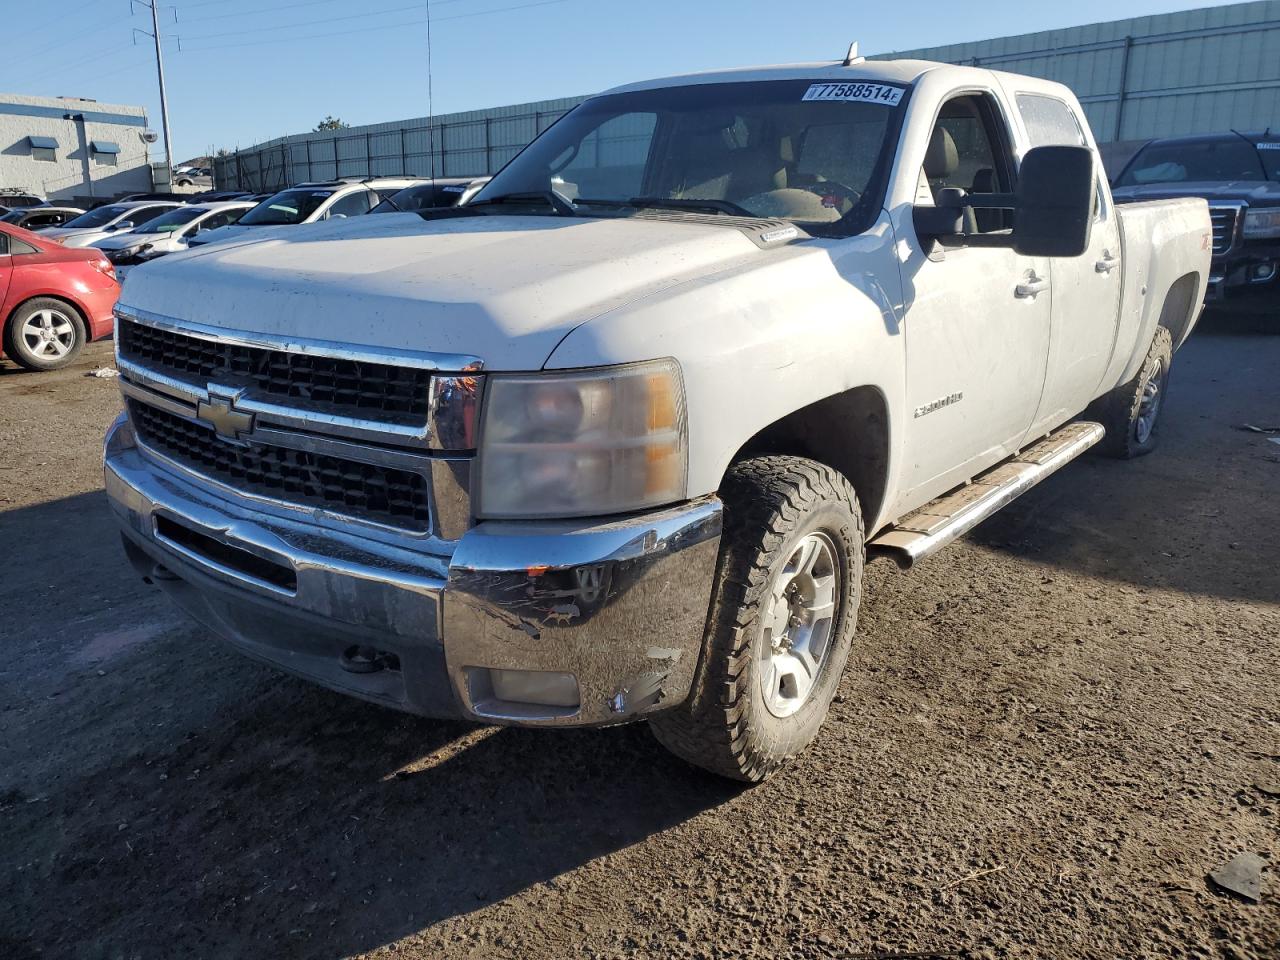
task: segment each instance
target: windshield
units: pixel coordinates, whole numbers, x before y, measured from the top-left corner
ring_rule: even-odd
[[[465,189],[466,185],[438,186],[431,184],[426,184],[406,188],[395,193],[388,199],[384,199],[372,209],[370,213],[408,212],[455,206]]]
[[[531,144],[479,193],[472,204],[556,191],[581,216],[641,201],[642,206],[678,208],[790,220],[815,233],[843,234],[863,230],[880,205],[879,189],[888,161],[888,133],[904,104],[904,87],[868,82],[835,83],[785,80],[684,86],[598,97],[578,107]]]
[[[331,190],[315,190],[307,188],[298,188],[283,191],[269,198],[248,212],[238,223],[245,225],[281,225],[303,223],[335,192]]]
[[[1229,139],[1182,143],[1154,143],[1142,149],[1117,181],[1117,186],[1130,186],[1160,183],[1243,181],[1265,181],[1267,177],[1257,148],[1249,141],[1234,137]]]
[[[0,222],[19,224],[28,211],[22,210],[14,210],[0,217]]]
[[[133,234],[161,234],[173,232],[208,212],[204,209],[187,207],[174,209],[133,230]]]
[[[69,229],[98,227],[106,225],[117,219],[122,215],[128,212],[129,208],[122,205],[109,205],[92,210],[66,223],[64,227]]]

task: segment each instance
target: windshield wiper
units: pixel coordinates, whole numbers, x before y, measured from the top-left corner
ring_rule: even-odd
[[[739,205],[728,201],[711,199],[643,197],[637,197],[628,201],[629,205],[642,209],[670,209],[708,212],[761,219]]]
[[[550,206],[558,216],[577,216],[578,213],[570,202],[553,190],[542,191],[516,192],[467,203],[467,207],[480,207],[488,205],[519,204],[528,204],[532,202],[543,202]]]

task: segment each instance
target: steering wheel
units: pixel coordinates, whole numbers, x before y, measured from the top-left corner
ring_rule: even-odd
[[[815,194],[821,198],[824,206],[837,210],[842,214],[848,211],[862,196],[861,192],[850,187],[838,181],[828,179],[805,184],[793,184],[793,188],[802,190]],[[847,202],[848,207],[842,207],[842,202]]]

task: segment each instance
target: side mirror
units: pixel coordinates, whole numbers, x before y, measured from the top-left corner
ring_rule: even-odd
[[[1048,146],[1031,149],[1023,158],[1016,190],[1013,220],[1013,246],[1018,253],[1029,256],[1048,257],[1078,257],[1088,249],[1096,200],[1096,180],[1093,152],[1087,148],[1071,146]]]
[[[117,231],[133,229],[135,225],[132,221],[124,220],[108,226],[109,230]]]

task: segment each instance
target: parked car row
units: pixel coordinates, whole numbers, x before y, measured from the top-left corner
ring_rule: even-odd
[[[90,209],[51,205],[31,195],[0,193],[0,199],[16,201],[0,215],[0,329],[4,339],[1,354],[30,369],[49,370],[71,362],[85,342],[111,333],[110,309],[127,274],[149,260],[208,243],[233,240],[255,227],[278,227],[341,219],[370,213],[410,212],[453,206],[473,196],[488,179],[375,178],[302,184],[270,195],[208,192],[200,195],[140,194]],[[88,283],[85,270],[94,273]]]

